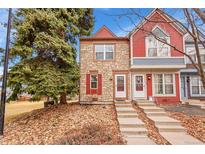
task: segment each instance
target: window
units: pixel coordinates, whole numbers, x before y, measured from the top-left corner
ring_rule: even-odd
[[[197,76],[193,76],[192,78],[191,76],[191,95],[205,95],[205,88],[204,90],[203,85],[200,79],[201,78]]]
[[[91,84],[89,85],[91,85],[90,89],[97,89],[97,75],[91,75]]]
[[[166,57],[170,56],[170,47],[167,45],[161,42],[154,38],[154,36],[149,36],[146,38],[147,52],[147,56],[150,57]],[[170,39],[167,34],[166,34],[158,27],[156,27],[152,32],[158,37],[164,40],[169,43],[170,41]]]
[[[191,57],[194,62],[197,63],[197,60],[195,48],[194,46],[188,46],[187,48],[186,46],[186,51]],[[200,47],[199,50],[200,50],[200,54],[201,62],[204,63],[205,63],[205,49],[202,47]],[[186,57],[186,62],[187,64],[191,64],[192,63],[188,57]]]
[[[97,60],[112,60],[114,56],[114,45],[112,44],[103,44],[101,45],[95,45],[95,49],[96,57]]]
[[[172,74],[154,74],[154,94],[159,95],[173,95],[175,93],[174,88],[174,75]]]
[[[124,76],[117,76],[117,91],[119,92],[124,91]]]

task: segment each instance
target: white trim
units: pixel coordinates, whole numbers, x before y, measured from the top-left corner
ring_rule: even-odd
[[[153,76],[152,79],[152,95],[155,97],[165,97],[169,96],[172,97],[176,97],[176,80],[175,82],[176,74],[174,73],[162,73],[158,72],[160,73],[153,73],[152,76]],[[156,74],[162,74],[163,82],[163,94],[155,94],[155,89],[154,84],[155,86],[154,79],[154,75]],[[165,94],[165,90],[164,77],[165,74],[172,74],[173,80],[173,94]]]
[[[132,80],[131,73],[130,70],[128,74],[129,76],[128,75],[129,83],[130,85],[129,86],[128,99],[131,99],[132,101]],[[127,87],[128,85],[129,84],[126,85]]]
[[[132,43],[133,40],[131,36],[130,40],[130,44],[131,56],[131,62],[130,60],[132,66],[133,64],[133,41]]]
[[[160,41],[156,39],[152,36],[146,36],[145,39],[145,45],[146,53],[146,57],[151,58],[167,58],[171,57],[171,47],[168,45],[164,44],[166,48],[167,46],[168,50],[168,56],[159,56],[159,45],[158,45]],[[157,47],[156,45],[157,52],[157,56],[152,56],[154,57],[150,56],[149,57],[148,51],[149,47],[149,43],[148,40],[150,37],[156,40]],[[170,37],[166,37],[166,38],[168,42],[169,44],[170,42]]]
[[[183,43],[182,41],[183,45],[183,52],[186,53],[186,47],[185,42],[186,40],[185,39],[187,34],[186,33],[183,37]],[[184,64],[186,64],[186,57],[188,56],[183,55],[184,59]]]
[[[147,99],[147,84],[146,77],[146,73],[135,73],[131,76],[133,77],[132,84],[133,85],[132,89],[133,99]],[[134,95],[136,82],[135,84],[136,81],[135,80],[136,75],[137,76],[143,76],[143,83],[144,87],[143,85],[144,89],[144,97],[135,97]]]
[[[110,43],[106,44],[94,44],[95,55],[95,59],[98,60],[113,60],[115,55],[114,56],[115,52],[115,45],[113,44],[108,44]],[[96,46],[103,46],[103,59],[97,59],[96,53],[102,53],[96,50]],[[112,50],[113,55],[112,59],[106,59],[106,53],[112,53],[107,51],[106,50],[106,46],[112,46],[112,48],[113,52]]]
[[[179,76],[179,94],[180,102],[182,100],[181,97],[181,74],[179,73],[178,72]],[[175,82],[175,84],[176,84],[176,83]]]
[[[152,32],[153,31],[157,28],[158,28],[166,35],[168,36],[166,37],[170,37],[170,34],[168,33],[157,24],[152,28]]]
[[[98,74],[90,74],[90,88],[90,89],[94,90],[93,89],[95,90],[98,89]],[[92,87],[91,81],[92,83],[92,76],[96,76],[97,79],[96,84],[97,82],[97,87],[96,88],[92,88],[91,85]]]
[[[163,18],[167,21],[169,21],[163,16],[166,16],[170,21],[174,21],[173,20],[169,18],[166,14],[167,13],[162,14],[155,10],[158,10],[156,9],[158,8],[154,9],[145,17],[149,20],[154,13],[155,11]],[[147,22],[149,22],[147,20],[143,19],[141,23],[137,26],[136,26],[132,32],[129,34],[131,34],[130,37],[132,37],[139,29],[139,28]],[[183,31],[176,23],[175,26],[174,25],[173,27],[173,23],[170,23],[170,25],[172,25],[173,28],[178,31],[181,35],[184,35],[183,32],[182,32],[179,30],[180,29]],[[174,27],[177,26],[179,29],[176,29],[178,28]]]
[[[115,74],[115,98],[126,98],[127,91],[127,87],[125,86],[127,86],[126,75],[124,74]],[[119,76],[123,76],[124,78],[124,91],[122,92],[118,92],[118,94],[117,93],[117,77]],[[120,94],[119,93],[122,93],[123,96],[119,96]]]

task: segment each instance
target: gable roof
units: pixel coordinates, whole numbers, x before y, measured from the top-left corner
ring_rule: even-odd
[[[81,37],[80,39],[81,41],[86,40],[129,40],[129,38],[127,37],[117,37],[109,28],[108,29],[105,25],[101,27],[95,34],[90,37]]]
[[[156,13],[157,13],[166,20],[169,21],[173,21],[177,19],[175,19],[169,15],[165,12],[158,8],[153,9],[145,18],[147,18],[145,19],[144,19],[128,34],[129,38],[130,37],[136,32],[138,31],[141,26],[142,26],[147,22],[149,21],[145,20],[147,19],[149,19]],[[169,24],[173,26],[171,27],[173,27],[179,32],[182,34],[185,34],[185,32],[184,28],[175,22]]]
[[[117,37],[113,32],[104,25],[105,26],[103,26],[91,37],[98,37],[103,38],[104,37],[109,38],[113,38]]]

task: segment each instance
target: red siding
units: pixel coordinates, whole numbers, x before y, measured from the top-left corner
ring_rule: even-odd
[[[157,104],[170,104],[179,103],[180,102],[180,98],[179,83],[179,74],[177,74],[179,73],[175,74],[175,78],[176,86],[175,85],[176,89],[176,96],[161,97],[155,97],[155,100]]]
[[[170,40],[171,44],[176,46],[178,49],[183,51],[183,35],[176,30],[171,24],[167,23],[162,23],[146,22],[143,26],[143,28],[149,31],[151,30],[157,25],[165,31],[170,35]],[[138,30],[133,36],[133,57],[144,57],[146,56],[145,39],[145,38],[147,34],[141,30]],[[150,20],[155,20],[166,21],[163,17],[156,12],[151,16]],[[182,56],[184,55],[172,49],[171,50],[171,56]]]
[[[86,94],[90,94],[90,74],[86,74]]]
[[[102,74],[98,74],[98,95],[101,95],[102,93]]]
[[[104,26],[93,36],[96,38],[115,38],[116,37],[109,29]]]

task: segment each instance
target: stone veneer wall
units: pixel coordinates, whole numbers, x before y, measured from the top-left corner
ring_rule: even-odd
[[[117,71],[118,70],[129,70],[129,42],[127,41],[97,41],[82,41],[80,44],[80,72],[81,76],[80,81],[80,99],[81,103],[106,103],[112,103],[113,99],[113,81],[114,79],[113,74],[113,70]],[[102,95],[95,95],[99,98],[97,102],[91,102],[92,96],[93,95],[86,95],[86,74],[90,74],[89,70],[97,70],[98,74],[102,74]],[[115,47],[114,60],[110,61],[96,61],[95,59],[94,44],[96,43],[114,43]],[[127,85],[128,95],[128,100],[130,96],[130,74],[128,74],[128,81]]]

